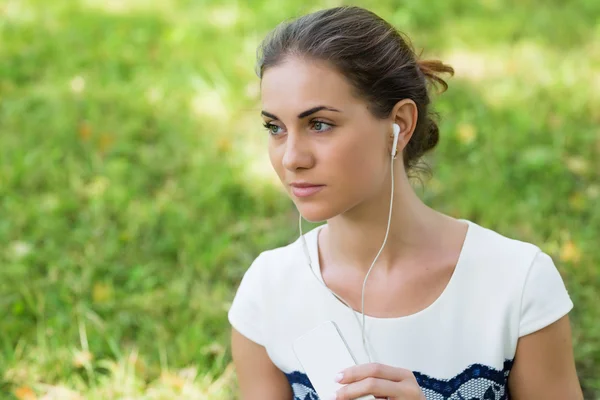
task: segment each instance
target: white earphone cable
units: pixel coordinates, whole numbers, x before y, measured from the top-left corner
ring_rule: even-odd
[[[362,324],[358,319],[356,312],[347,302],[327,287],[325,283],[318,278],[313,268],[308,247],[302,229],[302,215],[299,213],[299,226],[300,236],[302,240],[305,255],[312,273],[319,282],[333,295],[351,310],[361,330],[362,341],[364,349],[370,362],[374,362],[368,347],[365,332],[365,314],[364,310],[365,300],[365,293],[366,283],[371,271],[383,250],[387,242],[390,230],[394,195],[394,154],[391,155],[391,193],[387,227],[383,243],[379,251],[373,261],[365,277],[363,284],[361,296],[361,304]]]
[[[303,234],[301,224],[302,220],[302,216],[300,214],[299,222],[299,226],[302,239],[305,254],[308,260],[308,263],[312,273],[319,283],[333,295],[344,304],[345,304],[347,308],[351,310],[354,317],[361,330],[362,328],[361,323],[356,314],[354,310],[342,297],[337,295],[337,294],[327,287],[325,283],[319,279],[315,272],[311,261],[309,252],[307,244]],[[366,347],[365,349],[370,361],[371,359],[370,353]],[[364,340],[363,345],[364,347]]]
[[[365,279],[363,283],[362,294],[362,332],[363,346],[366,350],[367,348],[365,332],[365,314],[364,310],[365,298],[365,291],[367,280],[375,264],[383,250],[387,242],[388,237],[391,224],[392,211],[393,207],[394,191],[394,170],[393,166],[394,162],[394,155],[392,155],[391,160],[391,191],[389,212],[388,216],[388,220],[385,237],[381,247],[375,258],[372,263],[370,268],[366,275]],[[369,358],[369,362],[372,362],[371,356],[369,351],[366,352]]]

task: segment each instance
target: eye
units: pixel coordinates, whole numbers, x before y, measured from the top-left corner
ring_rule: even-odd
[[[268,123],[264,123],[263,125],[264,127],[271,135],[276,136],[280,134],[281,133],[280,129],[282,129],[282,128],[274,124]]]
[[[321,121],[317,121],[312,121],[312,123],[313,129],[319,132],[326,132],[332,129],[334,125]]]

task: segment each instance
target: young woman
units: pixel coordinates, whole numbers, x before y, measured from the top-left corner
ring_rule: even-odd
[[[438,127],[431,117],[428,83],[447,84],[437,75],[454,70],[438,61],[421,61],[398,31],[376,15],[359,7],[341,7],[316,12],[278,26],[262,43],[258,66],[263,106],[262,114],[269,136],[269,154],[272,165],[300,213],[308,221],[327,221],[287,246],[261,253],[245,274],[229,312],[232,328],[232,352],[243,400],[313,400],[319,398],[292,350],[292,341],[324,321],[335,320],[358,362],[337,378],[342,385],[336,399],[355,399],[370,393],[379,399],[407,400],[460,399],[574,400],[583,399],[574,363],[568,314],[574,305],[551,258],[532,244],[508,238],[472,222],[443,215],[424,204],[412,189],[408,177],[423,154],[435,146],[439,137]],[[392,154],[394,128],[398,134],[396,163]],[[359,317],[362,310],[365,314],[364,341]]]

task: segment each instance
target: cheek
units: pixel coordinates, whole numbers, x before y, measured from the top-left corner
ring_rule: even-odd
[[[269,159],[274,170],[280,179],[282,179],[283,168],[282,165],[282,155],[280,151],[271,143],[269,143],[268,149],[268,153]]]
[[[360,140],[353,141],[341,146],[341,151],[336,152],[336,159],[334,162],[339,166],[338,173],[347,190],[361,196],[367,196],[379,187],[384,176],[384,155],[379,141],[360,138]]]

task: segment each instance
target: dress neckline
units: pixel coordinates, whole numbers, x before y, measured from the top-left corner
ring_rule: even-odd
[[[441,294],[430,304],[424,308],[414,313],[397,317],[377,317],[365,314],[366,321],[378,321],[384,323],[405,321],[428,314],[435,310],[453,290],[463,271],[470,249],[470,243],[477,224],[465,219],[458,219],[468,225],[467,231],[463,242],[455,268],[449,280]],[[319,255],[318,240],[319,234],[326,224],[324,224],[305,234],[311,236],[307,239],[312,266],[317,278],[325,285],[322,275]],[[326,296],[329,302],[334,303],[333,307],[340,309],[340,312],[347,312],[350,310],[354,312],[360,317],[362,312],[350,308],[343,303],[327,290]],[[320,289],[325,290],[325,288]]]

